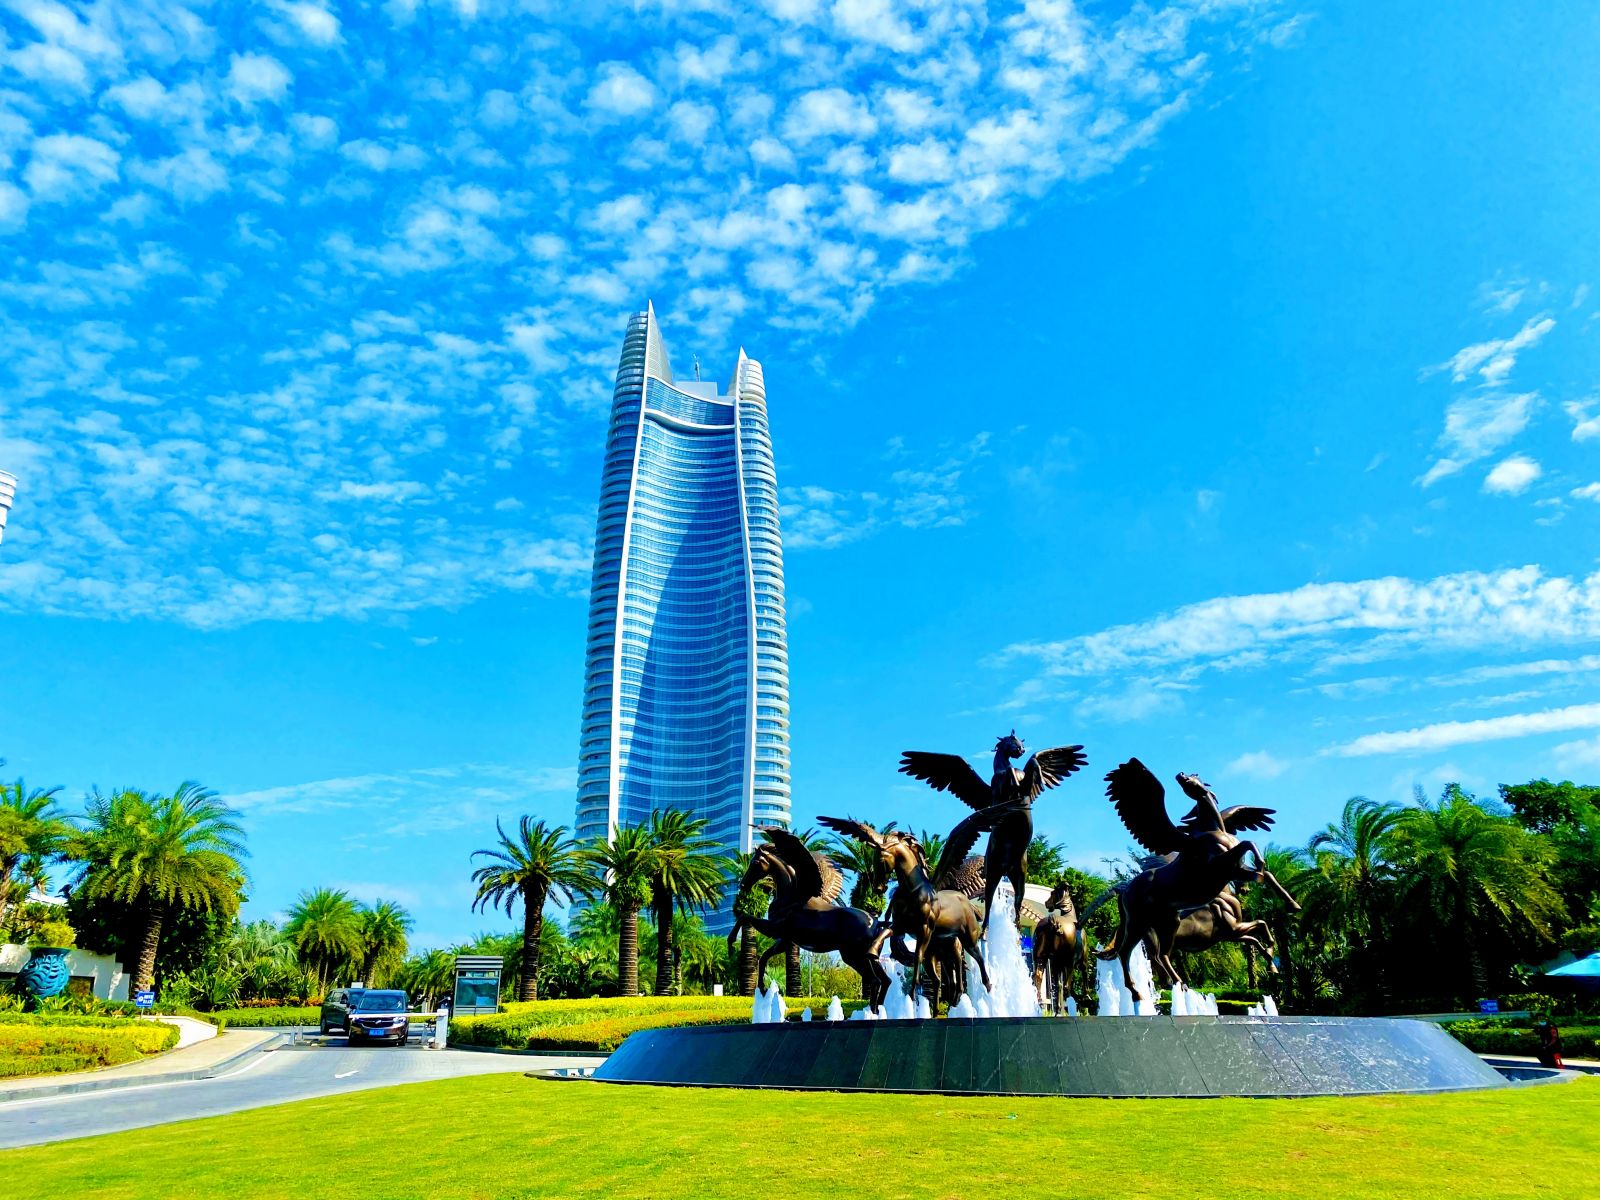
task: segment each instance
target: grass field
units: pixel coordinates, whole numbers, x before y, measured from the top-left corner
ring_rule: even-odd
[[[96,1139],[0,1153],[0,1172],[39,1195],[92,1195],[102,1200],[228,1196],[229,1200],[334,1195],[374,1200],[540,1197],[850,1198],[929,1197],[938,1200],[1005,1200],[1026,1195],[1059,1200],[1212,1200],[1217,1197],[1574,1197],[1592,1194],[1600,1148],[1600,1079],[1490,1093],[1341,1100],[1104,1101],[722,1091],[543,1081],[513,1075],[476,1077],[339,1096]],[[1194,1149],[1169,1148],[1192,1138]]]

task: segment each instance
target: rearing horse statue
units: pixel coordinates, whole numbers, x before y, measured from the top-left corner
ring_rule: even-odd
[[[920,989],[921,971],[926,962],[933,978],[932,1005],[937,1009],[941,980],[940,964],[960,963],[959,952],[964,950],[976,963],[986,989],[991,983],[980,945],[981,926],[975,905],[966,892],[949,887],[966,865],[967,855],[978,836],[1003,814],[988,809],[961,822],[946,839],[937,869],[930,875],[920,843],[910,833],[892,829],[881,833],[869,825],[847,818],[818,817],[819,824],[859,840],[877,850],[884,866],[893,871],[898,882],[889,908],[894,951],[899,958],[899,938],[908,937],[914,942],[912,988],[914,996]]]
[[[1241,806],[1219,809],[1213,792],[1197,776],[1179,773],[1176,781],[1196,803],[1181,825],[1173,823],[1166,810],[1164,788],[1144,764],[1135,757],[1107,774],[1107,793],[1127,830],[1141,846],[1161,858],[1120,887],[1121,917],[1113,946],[1101,957],[1117,956],[1134,1000],[1143,999],[1129,975],[1129,958],[1135,945],[1149,935],[1175,930],[1182,911],[1208,906],[1230,883],[1263,882],[1278,892],[1295,912],[1300,906],[1267,868],[1256,844],[1236,837],[1235,830],[1269,830],[1274,810]],[[1254,859],[1254,866],[1244,865],[1247,856]]]
[[[827,856],[809,851],[799,838],[783,829],[774,827],[760,830],[767,842],[757,847],[740,885],[740,895],[768,879],[775,892],[765,917],[738,917],[728,936],[730,956],[740,928],[746,923],[775,942],[760,958],[757,979],[763,979],[769,959],[786,952],[791,944],[814,953],[837,952],[844,963],[861,975],[863,995],[871,1009],[880,1009],[891,982],[877,955],[889,928],[863,910],[835,903],[843,888],[843,876]]]
[[[1033,984],[1041,1004],[1048,1003],[1054,1013],[1062,1012],[1064,997],[1074,997],[1074,984],[1077,971],[1081,968],[1087,977],[1087,947],[1066,882],[1057,881],[1046,903],[1047,915],[1036,923],[1032,934],[1034,963]]]

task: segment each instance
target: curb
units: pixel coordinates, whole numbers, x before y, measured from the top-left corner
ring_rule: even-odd
[[[285,1036],[278,1034],[256,1045],[247,1047],[208,1067],[185,1071],[176,1071],[156,1075],[113,1077],[85,1079],[43,1087],[0,1089],[0,1104],[106,1090],[215,1078],[226,1073],[255,1055],[276,1049]]]
[[[567,1052],[561,1051],[549,1052],[500,1047],[479,1046],[449,1042],[446,1049],[485,1054],[492,1054],[538,1058],[581,1059],[592,1059],[597,1063],[603,1061],[609,1055],[601,1053]]]

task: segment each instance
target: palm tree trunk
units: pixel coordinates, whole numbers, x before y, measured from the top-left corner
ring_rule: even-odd
[[[654,994],[658,996],[672,995],[673,987],[672,921],[673,896],[660,886],[659,881],[652,889],[654,893],[653,905],[657,934],[656,975]]]
[[[149,989],[153,984],[157,953],[165,909],[160,903],[152,902],[141,943],[135,971],[134,991]]]
[[[519,1000],[525,1002],[538,1000],[538,972],[540,964],[540,946],[543,918],[542,909],[544,896],[526,888],[523,895],[525,914],[521,960],[521,976],[519,990]]]
[[[799,947],[791,942],[786,953],[786,971],[785,992],[790,998],[802,995],[803,981],[801,973],[801,959]]]
[[[628,908],[619,911],[618,989],[621,996],[636,996],[640,994],[638,964],[638,909]]]
[[[754,996],[756,989],[756,975],[759,957],[759,947],[754,933],[749,925],[743,925],[741,931],[738,964],[738,993],[742,996]]]

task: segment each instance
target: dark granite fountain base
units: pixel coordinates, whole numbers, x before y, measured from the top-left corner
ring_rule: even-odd
[[[1245,1017],[1041,1018],[962,1020],[809,1022],[648,1030],[634,1034],[595,1071],[593,1078],[604,1082],[690,1086],[883,1092],[1107,1097],[1262,1097],[1446,1092],[1508,1086],[1501,1075],[1437,1026],[1423,1021],[1391,1018]]]

